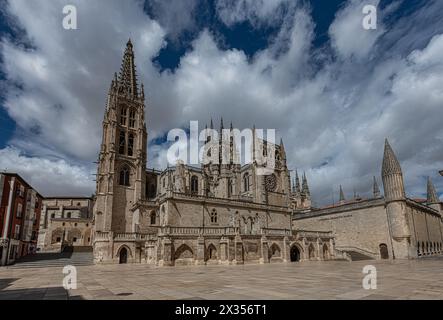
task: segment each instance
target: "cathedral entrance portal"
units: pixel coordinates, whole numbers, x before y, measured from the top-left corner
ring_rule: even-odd
[[[128,253],[126,248],[122,248],[120,251],[119,262],[121,264],[126,264],[127,262],[127,255]]]
[[[291,262],[296,262],[300,261],[300,252],[297,246],[295,245],[293,245],[290,250],[290,256]]]

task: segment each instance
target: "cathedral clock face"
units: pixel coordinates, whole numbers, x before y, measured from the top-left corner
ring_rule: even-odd
[[[276,174],[270,174],[272,175],[267,175],[265,178],[265,183],[266,191],[268,191],[272,192],[276,190],[277,186],[277,179],[275,175]]]

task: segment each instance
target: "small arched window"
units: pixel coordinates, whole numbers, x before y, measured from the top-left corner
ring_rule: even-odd
[[[245,192],[249,191],[249,173],[245,173],[243,177],[243,181],[244,189]]]
[[[192,176],[191,179],[191,193],[198,193],[198,177],[196,176]]]
[[[120,131],[119,140],[119,154],[124,154],[125,152],[126,136],[124,131]]]
[[[154,210],[152,213],[151,211],[150,218],[150,223],[151,225],[155,225],[156,223],[156,214]]]
[[[210,214],[210,220],[212,224],[216,224],[217,222],[217,213],[215,209],[213,209]]]
[[[128,108],[124,107],[121,109],[120,118],[120,125],[121,125],[125,126],[127,121],[127,109]]]
[[[130,176],[130,171],[128,167],[126,166],[124,166],[120,171],[119,180],[119,184],[123,186],[130,186],[129,180]]]
[[[129,134],[128,141],[128,156],[133,156],[134,139],[134,134],[130,133],[132,134]]]
[[[129,119],[129,127],[131,128],[135,128],[136,118],[136,114],[135,110],[130,110]]]

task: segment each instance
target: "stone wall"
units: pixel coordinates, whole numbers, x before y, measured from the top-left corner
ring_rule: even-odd
[[[388,226],[386,212],[384,206],[384,202],[376,201],[370,201],[359,207],[343,206],[325,212],[321,211],[298,215],[293,221],[293,228],[296,229],[307,230],[332,231],[335,236],[335,244],[337,249],[344,248],[356,248],[364,250],[377,255],[380,253],[380,244],[386,244],[388,248],[390,257],[392,254]]]

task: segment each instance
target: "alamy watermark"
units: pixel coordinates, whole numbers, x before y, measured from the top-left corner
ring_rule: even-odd
[[[72,5],[66,5],[65,7],[64,5],[62,12],[64,16],[63,20],[62,21],[63,28],[66,30],[77,30],[77,10],[76,6]]]
[[[371,265],[367,265],[363,267],[362,273],[365,274],[365,275],[362,282],[362,285],[365,290],[373,290],[377,289],[377,271],[375,266]]]
[[[365,5],[362,10],[362,13],[365,15],[362,22],[362,25],[365,30],[376,30],[377,28],[377,7],[374,5]]]
[[[63,273],[65,276],[62,283],[64,289],[67,290],[76,290],[77,288],[77,271],[76,267],[71,265],[68,265],[63,268]]]

